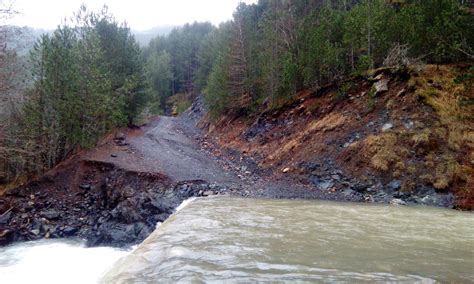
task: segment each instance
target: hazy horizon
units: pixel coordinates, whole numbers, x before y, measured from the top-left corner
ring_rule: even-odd
[[[25,26],[38,29],[51,30],[64,22],[64,19],[70,18],[80,7],[83,2],[91,11],[99,11],[104,5],[108,6],[110,12],[118,22],[126,22],[131,29],[137,31],[147,31],[154,28],[169,26],[178,26],[196,21],[201,22],[210,22],[215,25],[228,20],[232,18],[232,14],[240,1],[249,4],[258,2],[255,0],[204,0],[200,1],[186,0],[163,0],[153,1],[137,0],[133,2],[125,2],[117,0],[94,1],[92,0],[73,0],[69,1],[53,0],[36,1],[32,0],[15,0],[12,7],[21,14],[6,21],[7,24],[21,26]]]

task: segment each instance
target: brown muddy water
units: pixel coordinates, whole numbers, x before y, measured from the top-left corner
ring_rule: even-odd
[[[101,279],[101,283],[198,282],[352,282],[356,281],[405,282],[474,282],[474,214],[446,209],[427,207],[405,207],[369,204],[292,200],[265,200],[216,197],[196,199],[173,215],[132,252],[118,261]]]

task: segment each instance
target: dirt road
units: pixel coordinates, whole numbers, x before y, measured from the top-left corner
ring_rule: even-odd
[[[153,231],[157,223],[165,220],[183,200],[191,197],[221,194],[249,197],[354,200],[340,193],[319,190],[292,179],[290,175],[277,179],[271,173],[259,169],[253,161],[235,150],[221,148],[195,126],[197,120],[192,118],[193,109],[181,117],[158,117],[139,129],[129,129],[106,139],[92,150],[85,151],[59,165],[45,176],[10,191],[0,198],[0,246],[17,241],[34,240],[42,238],[78,237],[86,239],[89,246],[105,245],[120,246],[139,243]]]
[[[202,150],[199,144],[198,133],[197,129],[185,124],[182,119],[174,117],[168,117],[162,116],[148,126],[145,131],[144,135],[132,138],[130,141],[131,148],[136,149],[143,159],[143,164],[147,166],[149,171],[155,171],[163,173],[175,181],[198,180],[202,180],[212,183],[217,183],[230,186],[236,186],[240,181],[235,173],[224,169],[219,165],[217,160],[206,153]]]

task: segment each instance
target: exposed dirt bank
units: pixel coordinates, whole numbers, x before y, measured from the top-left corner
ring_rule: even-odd
[[[324,192],[338,193],[372,202],[381,202],[397,204],[420,204],[460,208],[470,210],[474,208],[474,95],[472,69],[467,66],[421,66],[410,69],[380,69],[365,77],[359,77],[318,89],[301,92],[297,98],[277,107],[268,102],[268,107],[253,117],[228,115],[215,122],[209,119],[201,122],[201,127],[207,130],[209,137],[214,137],[220,147],[243,153],[246,158],[256,161],[259,168],[279,178],[284,178]]]

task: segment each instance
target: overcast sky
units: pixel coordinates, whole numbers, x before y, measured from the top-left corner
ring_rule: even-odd
[[[16,25],[47,29],[55,29],[59,23],[61,25],[63,18],[72,16],[73,12],[77,11],[82,3],[92,10],[97,11],[105,4],[109,7],[109,10],[119,22],[126,20],[132,30],[146,30],[156,26],[173,25],[181,25],[188,22],[199,21],[209,21],[216,25],[231,18],[235,8],[240,1],[238,0],[122,0],[104,0],[100,1],[92,0],[15,0],[14,6],[21,14],[10,20],[11,23]],[[241,2],[250,3],[254,3],[258,0],[241,0]]]

